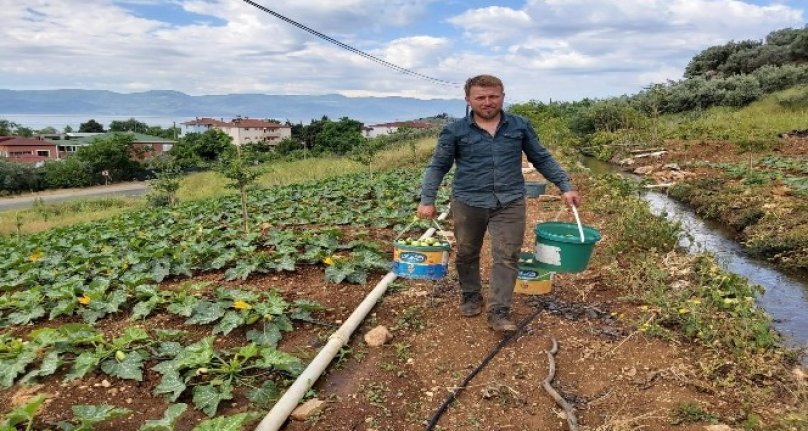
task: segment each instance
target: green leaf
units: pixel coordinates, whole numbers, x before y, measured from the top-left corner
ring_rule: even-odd
[[[183,346],[179,342],[171,341],[165,342],[160,342],[157,347],[157,356],[164,357],[173,358],[179,355],[183,350]]]
[[[272,314],[273,315],[279,315],[284,313],[288,306],[288,304],[277,291],[271,290],[265,296],[264,300],[255,304],[254,307],[256,312],[262,315]]]
[[[169,405],[166,409],[163,418],[159,420],[146,420],[144,424],[140,427],[138,431],[173,431],[177,420],[187,408],[187,404],[183,403]]]
[[[103,342],[104,340],[103,335],[97,330],[91,326],[84,323],[69,323],[58,327],[59,331],[68,338],[68,342],[75,345],[80,344],[84,344],[96,342]]]
[[[57,301],[56,305],[52,308],[49,315],[49,319],[52,320],[57,317],[63,315],[72,315],[77,307],[77,301],[74,299],[63,299],[58,301]]]
[[[273,368],[281,371],[285,371],[294,376],[303,371],[303,365],[298,358],[294,356],[271,347],[265,347],[260,350],[261,359],[255,362],[257,366],[265,368]]]
[[[155,329],[153,331],[157,339],[161,341],[170,341],[182,339],[188,335],[188,331],[176,329]]]
[[[151,272],[151,277],[154,281],[159,283],[165,279],[170,273],[170,264],[166,259],[162,259],[154,262]]]
[[[282,336],[280,331],[276,325],[270,322],[265,322],[262,330],[249,330],[246,335],[248,340],[254,342],[258,345],[264,347],[277,347],[278,342],[281,340]]]
[[[229,400],[233,398],[231,385],[226,382],[219,386],[215,386],[211,384],[193,387],[193,402],[196,408],[206,413],[209,417],[213,417],[216,413],[219,403],[224,400]]]
[[[16,431],[16,426],[25,423],[29,429],[34,417],[46,398],[46,394],[39,394],[21,406],[17,407],[6,415],[2,423],[0,423],[0,431],[8,429],[12,431]]]
[[[190,317],[193,313],[195,307],[200,300],[197,297],[193,296],[180,295],[173,298],[171,303],[166,308],[168,312],[181,316],[186,317]]]
[[[41,347],[46,347],[54,345],[61,341],[66,341],[67,338],[58,330],[53,328],[41,328],[31,332],[29,335],[30,340],[37,344]]]
[[[330,265],[325,270],[325,275],[326,281],[337,284],[342,283],[354,270],[353,266],[347,265]]]
[[[273,323],[283,332],[290,332],[294,330],[292,322],[286,315],[278,315],[273,319]]]
[[[7,316],[7,320],[10,325],[26,325],[46,315],[45,309],[40,304],[31,308],[18,311],[11,313]]]
[[[220,302],[200,301],[194,308],[193,313],[190,318],[186,320],[185,325],[197,324],[207,324],[215,321],[222,317],[225,313],[226,309]]]
[[[219,323],[215,326],[213,330],[213,334],[221,333],[225,335],[229,334],[232,330],[237,328],[240,326],[245,324],[245,320],[241,313],[233,310],[228,310],[225,314]]]
[[[160,382],[153,392],[155,395],[168,394],[172,394],[168,397],[173,403],[182,393],[186,389],[186,385],[177,371],[171,370],[167,370],[162,376],[162,378]]]
[[[18,375],[25,371],[28,365],[32,363],[37,357],[36,346],[28,344],[30,345],[25,345],[19,353],[13,357],[8,359],[0,359],[0,388],[7,388],[13,385],[14,381]]]
[[[115,358],[105,360],[101,365],[101,368],[103,372],[111,376],[131,380],[142,381],[143,377],[142,372],[143,362],[146,358],[145,354],[137,350],[126,353],[125,360],[119,361]]]
[[[244,424],[254,420],[260,417],[260,414],[253,412],[247,412],[229,416],[223,416],[212,419],[205,420],[195,427],[192,431],[242,431]]]
[[[138,302],[133,308],[132,313],[130,317],[133,320],[143,319],[144,318],[151,314],[151,313],[161,301],[160,297],[155,296],[145,301]]]
[[[280,396],[280,392],[275,382],[271,380],[267,380],[258,388],[256,388],[248,392],[247,396],[250,401],[263,407],[267,407],[277,401]]]
[[[230,281],[238,279],[245,280],[259,267],[260,263],[255,261],[247,260],[239,261],[239,262],[236,266],[227,270],[224,275],[225,276],[225,280]]]
[[[150,336],[146,330],[140,327],[129,327],[124,330],[122,334],[112,340],[112,346],[117,349],[121,349],[127,347],[132,343],[139,341],[145,341],[150,340]]]
[[[75,360],[73,366],[70,372],[65,376],[65,380],[72,380],[83,377],[88,373],[95,369],[99,364],[101,357],[98,352],[83,351]]]
[[[78,420],[79,424],[77,428],[72,428],[73,431],[92,431],[97,423],[109,420],[129,414],[131,410],[125,408],[121,408],[109,405],[73,405],[72,409],[74,416],[74,420]]]
[[[20,382],[27,383],[38,377],[42,377],[54,374],[63,362],[60,357],[61,352],[55,350],[51,350],[45,355],[39,369],[28,373]]]

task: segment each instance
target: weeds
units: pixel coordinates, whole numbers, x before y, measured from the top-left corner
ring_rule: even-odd
[[[702,422],[710,423],[712,424],[717,423],[719,416],[706,410],[701,406],[694,402],[685,402],[676,406],[671,413],[670,423],[673,425],[678,425]]]

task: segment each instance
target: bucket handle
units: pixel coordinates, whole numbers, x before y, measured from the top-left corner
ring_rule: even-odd
[[[571,206],[574,216],[576,220],[579,233],[580,237],[581,243],[585,243],[585,239],[583,231],[581,222],[575,204],[571,205]]]
[[[575,205],[571,205],[572,210],[577,224],[578,230],[580,237],[581,243],[585,243],[585,238],[582,227],[581,221]],[[562,207],[555,216],[556,222],[559,218],[559,217],[564,210],[564,207]]]
[[[396,236],[395,241],[398,241],[404,233],[408,232],[412,226],[420,220],[416,217],[414,217],[412,222],[410,223]],[[436,219],[430,219],[436,228],[436,232],[440,235],[446,240],[450,239],[442,232],[444,232],[443,228],[440,226]]]

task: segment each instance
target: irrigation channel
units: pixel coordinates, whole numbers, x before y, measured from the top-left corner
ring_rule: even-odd
[[[682,233],[678,244],[691,253],[709,252],[715,255],[721,267],[725,270],[743,277],[752,283],[762,286],[766,290],[757,300],[759,305],[772,317],[774,326],[785,338],[785,343],[790,346],[808,348],[808,303],[808,280],[798,278],[780,271],[764,261],[748,255],[732,237],[728,230],[720,224],[700,219],[690,208],[660,192],[646,191],[642,196],[655,215],[664,215],[667,219],[681,223]],[[584,157],[582,163],[595,174],[620,173],[631,178],[637,178],[632,175],[623,173],[615,166],[590,157]]]

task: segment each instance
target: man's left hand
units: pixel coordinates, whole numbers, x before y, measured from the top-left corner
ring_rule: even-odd
[[[573,190],[574,191],[569,191],[562,194],[562,199],[568,207],[574,206],[579,207],[581,203],[582,199],[578,192]]]

